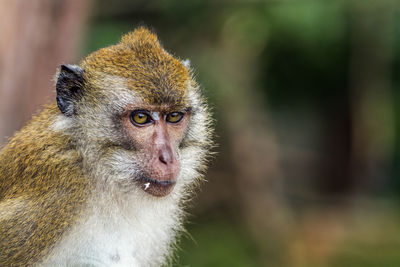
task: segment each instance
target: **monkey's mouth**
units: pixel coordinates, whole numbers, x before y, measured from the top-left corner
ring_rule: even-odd
[[[173,180],[157,180],[146,177],[141,177],[138,181],[140,185],[141,188],[146,192],[154,196],[159,197],[167,196],[173,189],[177,181]]]

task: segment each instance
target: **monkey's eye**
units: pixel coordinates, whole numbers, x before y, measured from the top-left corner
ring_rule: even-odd
[[[184,115],[182,112],[174,112],[167,114],[166,121],[172,123],[177,123],[181,121]]]
[[[132,112],[132,113],[130,117],[132,123],[138,125],[143,125],[151,122],[152,120],[150,116],[143,111],[136,111]]]

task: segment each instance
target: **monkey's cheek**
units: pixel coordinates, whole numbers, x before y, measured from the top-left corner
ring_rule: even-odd
[[[172,191],[176,183],[175,181],[160,181],[149,179],[142,179],[140,182],[140,187],[147,193],[154,196],[159,197],[163,197],[169,195]]]

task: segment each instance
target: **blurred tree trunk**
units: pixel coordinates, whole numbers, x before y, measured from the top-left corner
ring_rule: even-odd
[[[75,0],[34,0],[30,1],[20,0],[6,0],[0,2],[0,30],[1,34],[0,43],[0,145],[6,141],[5,137],[11,136],[13,132],[21,127],[42,104],[52,102],[55,97],[55,92],[52,79],[57,67],[62,63],[70,63],[75,60],[85,20],[88,14],[89,1]]]
[[[244,12],[227,19],[223,28],[219,47],[217,51],[218,75],[224,101],[221,108],[222,120],[226,123],[225,128],[229,132],[232,166],[234,166],[234,175],[230,179],[229,183],[234,183],[242,219],[252,234],[260,249],[261,265],[274,262],[275,266],[282,265],[280,254],[276,253],[281,247],[289,225],[285,223],[286,211],[282,198],[282,188],[281,173],[279,165],[279,145],[276,140],[275,133],[263,100],[262,90],[257,83],[259,58],[267,42],[266,26]],[[252,40],[247,39],[248,32],[252,32]],[[247,25],[247,28],[240,25]]]
[[[357,191],[362,193],[378,189],[388,182],[381,179],[387,177],[391,164],[390,160],[393,158],[395,142],[394,101],[392,94],[390,81],[392,75],[390,66],[392,62],[395,30],[394,25],[395,11],[399,5],[393,0],[375,1],[370,1],[365,2],[355,1],[351,7],[352,45],[352,50],[350,70],[350,94],[352,113],[352,140],[351,169],[353,178],[358,186]]]

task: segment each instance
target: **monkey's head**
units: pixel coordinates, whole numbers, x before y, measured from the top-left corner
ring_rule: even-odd
[[[97,51],[89,55],[78,65],[62,65],[56,84],[58,107],[60,111],[54,128],[66,132],[77,146],[84,164],[98,185],[107,188],[116,188],[126,193],[134,191],[148,193],[153,196],[163,197],[175,191],[181,191],[198,179],[203,168],[207,150],[210,146],[209,113],[188,66],[164,50],[155,35],[145,28],[140,28],[122,37],[120,43]]]

